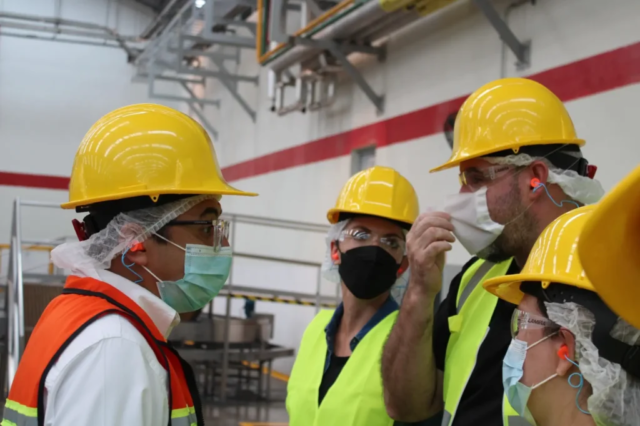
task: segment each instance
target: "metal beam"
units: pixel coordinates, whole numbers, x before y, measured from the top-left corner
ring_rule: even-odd
[[[172,95],[160,94],[154,92],[149,94],[150,97],[167,100],[180,102],[184,102],[190,104],[205,104],[210,105],[219,106],[220,100],[209,100],[198,98],[194,98],[179,96]]]
[[[55,37],[45,37],[34,34],[23,34],[4,31],[0,31],[0,36],[6,36],[11,37],[45,41],[49,41],[66,43],[73,44],[86,45],[102,47],[107,47],[121,49],[121,46],[118,44],[112,44],[111,41],[107,41],[101,42],[95,41],[74,40],[70,39]]]
[[[166,50],[170,53],[181,53],[186,56],[201,56],[225,60],[237,60],[237,55],[234,55],[216,52],[207,51],[195,49],[186,49],[182,50],[175,48],[169,48]]]
[[[235,75],[218,71],[212,71],[203,69],[186,67],[182,66],[177,69],[176,71],[182,74],[188,74],[200,76],[220,79],[224,78],[237,81],[258,84],[258,76],[247,76]]]
[[[179,77],[168,76],[158,75],[154,75],[155,80],[166,81],[176,82],[180,83],[199,84],[201,85],[204,84],[205,80],[204,78],[200,79],[191,79]],[[143,78],[148,78],[149,74],[139,74],[134,77],[138,79]]]
[[[220,73],[223,77],[219,79],[220,81],[230,93],[234,98],[251,118],[255,123],[256,117],[256,113],[238,92],[237,87],[229,77],[233,77],[233,75],[228,72],[221,61],[213,60],[214,63],[219,67]],[[256,85],[257,83],[257,76],[256,78]]]
[[[213,127],[209,121],[199,109],[194,107],[190,109],[196,114],[203,126],[207,128],[212,135],[213,138],[217,140],[218,138],[218,134],[217,130]]]
[[[297,45],[302,45],[309,46],[326,50],[331,50],[333,46],[337,45],[341,51],[347,55],[356,52],[373,55],[377,56],[380,61],[384,60],[386,55],[386,49],[383,47],[376,47],[369,45],[363,45],[351,43],[339,43],[332,40],[320,39],[313,39],[306,37],[291,37],[290,42]]]
[[[212,21],[214,25],[228,25],[235,26],[244,27],[248,29],[255,34],[256,30],[256,23],[252,22],[245,21],[233,19],[221,18],[216,18]]]
[[[269,29],[269,34],[270,40],[280,43],[286,43],[290,41],[290,37],[286,32],[286,24],[288,0],[271,0],[271,16]]]
[[[330,46],[329,50],[335,58],[336,58],[347,73],[365,93],[372,103],[376,106],[378,113],[382,113],[384,110],[384,97],[375,93],[375,92],[357,69],[351,63],[346,56],[340,49],[339,44],[334,43]]]
[[[322,10],[316,2],[315,0],[302,0],[306,3],[308,10],[314,18],[319,16],[323,14]]]
[[[0,18],[3,18],[15,20],[29,21],[54,25],[55,27],[66,26],[96,30],[108,33],[114,32],[111,28],[101,25],[93,23],[73,20],[40,16],[24,14],[20,14],[5,12],[0,12]],[[126,41],[142,41],[137,37],[116,35],[116,37]]]
[[[255,38],[234,36],[220,33],[209,33],[211,34],[201,36],[183,35],[183,39],[193,41],[200,43],[205,43],[218,44],[236,47],[255,49]]]
[[[521,42],[501,17],[492,5],[490,0],[473,0],[473,1],[497,32],[500,38],[509,48],[514,54],[518,60],[517,66],[521,69],[525,68],[530,65],[530,51],[531,49],[530,42]]]

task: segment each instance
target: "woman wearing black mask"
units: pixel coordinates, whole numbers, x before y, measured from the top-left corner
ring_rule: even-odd
[[[328,219],[333,226],[329,232],[327,258],[322,268],[325,278],[342,284],[343,303],[334,311],[321,311],[306,329],[288,385],[287,406],[291,426],[394,426],[394,421],[387,415],[384,403],[380,366],[382,349],[397,315],[398,304],[391,296],[391,289],[407,268],[405,234],[419,214],[418,200],[413,186],[394,169],[376,166],[353,176],[343,187],[335,207],[328,212]]]

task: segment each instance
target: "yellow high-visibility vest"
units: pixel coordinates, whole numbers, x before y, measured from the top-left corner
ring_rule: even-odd
[[[388,415],[385,408],[381,372],[381,359],[383,347],[397,317],[397,311],[390,314],[369,331],[358,344],[334,383],[326,394],[320,405],[318,403],[320,386],[324,372],[327,353],[327,348],[325,328],[331,320],[334,311],[325,310],[320,312],[306,329],[288,383],[286,405],[290,419],[289,426],[392,426],[394,422]]]
[[[479,260],[466,270],[462,277],[456,300],[457,314],[449,317],[449,323],[450,335],[446,351],[443,390],[445,409],[443,417],[442,426],[452,426],[459,403],[476,364],[476,358],[481,346],[489,331],[489,324],[498,300],[497,297],[484,290],[481,284],[485,280],[506,274],[513,259],[497,263]],[[510,405],[504,395],[503,400],[503,426],[530,426],[529,422],[518,414]]]

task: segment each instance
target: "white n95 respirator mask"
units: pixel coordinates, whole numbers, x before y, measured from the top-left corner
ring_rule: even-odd
[[[487,186],[471,193],[460,193],[449,196],[441,210],[451,215],[451,222],[454,227],[454,234],[457,239],[471,255],[475,255],[491,245],[498,237],[504,229],[504,225],[498,223],[492,220],[489,213],[487,202]]]

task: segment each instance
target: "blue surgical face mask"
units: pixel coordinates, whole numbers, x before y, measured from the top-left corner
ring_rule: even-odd
[[[193,312],[203,308],[218,294],[224,285],[229,275],[232,262],[232,252],[230,247],[221,247],[217,249],[211,246],[190,244],[183,248],[172,242],[167,240],[168,242],[185,251],[184,277],[177,281],[165,281],[158,278],[155,274],[145,267],[145,270],[158,280],[158,289],[161,299],[179,313]]]
[[[523,369],[527,351],[538,344],[546,340],[556,334],[556,332],[528,346],[526,342],[517,339],[513,339],[503,360],[503,386],[509,403],[512,407],[520,416],[525,418],[531,423],[535,425],[535,421],[527,407],[527,403],[532,390],[546,383],[557,376],[556,373],[533,387],[529,387],[520,382],[523,375]]]

